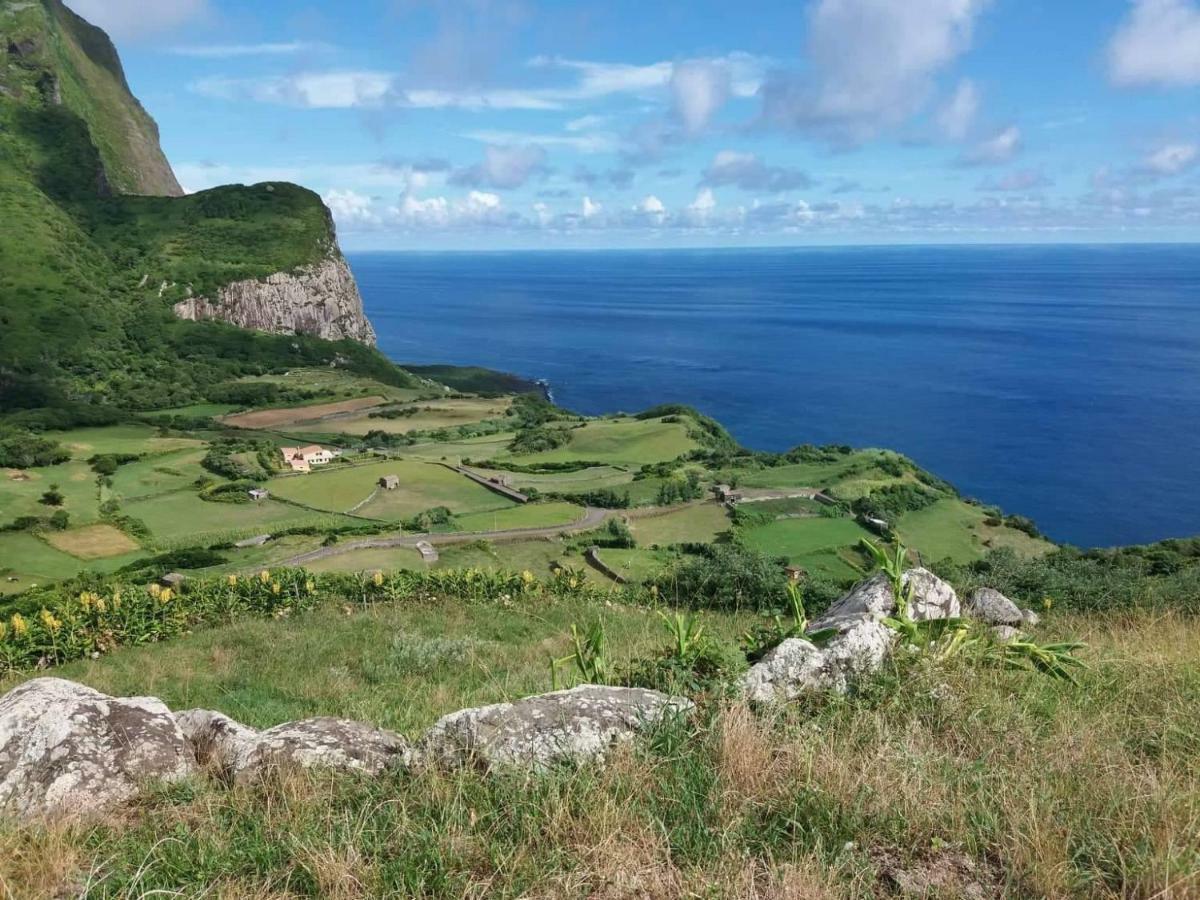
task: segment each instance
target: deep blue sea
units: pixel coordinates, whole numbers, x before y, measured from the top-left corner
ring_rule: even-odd
[[[690,403],[720,420],[747,446],[778,451],[803,442],[897,448],[972,496],[1033,517],[1056,540],[1087,546],[1142,542],[1200,533],[1200,245],[1192,246],[956,247],[460,254],[374,253],[349,257],[384,352],[399,362],[478,364],[549,380],[557,403],[585,413],[638,410],[666,400]]]

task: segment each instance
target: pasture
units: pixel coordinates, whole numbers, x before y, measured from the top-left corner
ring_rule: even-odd
[[[93,560],[133,553],[140,549],[138,543],[118,529],[109,524],[97,524],[63,531],[47,531],[43,536],[47,543],[56,549],[82,560]]]
[[[874,539],[872,535],[851,519],[817,517],[813,518],[785,519],[743,530],[743,537],[747,545],[770,556],[786,558],[790,564],[803,567],[814,573],[821,573],[840,579],[857,577],[862,574],[849,562],[854,558],[845,552],[858,546],[863,538]]]
[[[363,517],[390,520],[404,519],[438,506],[445,506],[455,513],[469,513],[511,507],[512,502],[439,464],[396,459],[356,466],[332,465],[305,475],[277,477],[266,484],[273,495],[317,509],[343,513],[361,504],[355,514]],[[401,479],[397,490],[377,490],[377,482],[382,476],[395,474]]]
[[[680,543],[698,542],[709,543],[719,534],[729,530],[731,523],[726,509],[717,503],[697,503],[663,514],[630,517],[630,527],[640,547],[667,546]]]
[[[382,396],[371,396],[288,407],[259,409],[227,416],[220,419],[224,424],[246,429],[278,429],[303,424],[311,430],[326,423],[325,419],[344,414],[352,414],[360,410],[378,406],[385,401]]]
[[[514,529],[550,527],[573,524],[585,514],[584,508],[568,502],[547,502],[520,505],[484,512],[479,512],[455,517],[457,530],[468,532],[493,531]]]
[[[687,427],[681,422],[665,423],[658,419],[642,420],[621,418],[588,421],[580,427],[572,428],[570,442],[565,446],[552,450],[512,457],[516,461],[525,464],[560,462],[595,461],[613,465],[639,466],[643,464],[669,461],[696,448],[697,444],[687,435]]]
[[[121,511],[144,522],[153,535],[156,547],[183,543],[192,546],[232,536],[268,532],[275,528],[327,520],[331,517],[269,500],[251,503],[227,503],[206,501],[190,491],[181,491],[124,504]],[[342,518],[342,522],[352,521]]]
[[[371,415],[375,410],[352,416],[330,419],[320,424],[340,433],[352,435],[362,435],[375,430],[399,434],[417,431],[430,431],[477,423],[485,420],[502,418],[511,405],[511,397],[489,399],[483,398],[439,399],[386,407],[386,409],[413,410],[411,414],[393,418]]]

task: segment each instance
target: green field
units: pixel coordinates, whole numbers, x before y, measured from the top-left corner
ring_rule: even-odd
[[[456,517],[457,530],[468,532],[506,530],[511,529],[547,527],[570,524],[581,518],[585,512],[584,508],[568,502],[547,502],[521,505],[488,512],[480,512]]]
[[[140,551],[107,558],[84,561],[54,548],[33,534],[11,533],[0,533],[0,594],[8,594],[22,591],[34,585],[56,581],[87,571],[109,573],[143,555]],[[18,580],[9,581],[10,576]]]
[[[225,503],[204,501],[193,492],[181,491],[122,505],[122,513],[142,520],[154,535],[154,544],[161,546],[183,542],[192,545],[208,542],[232,535],[248,535],[277,528],[311,523],[337,521],[347,525],[354,520],[312,512],[269,500],[253,503]]]
[[[803,567],[812,572],[818,572],[840,579],[857,577],[862,573],[849,564],[844,551],[856,547],[862,539],[875,537],[850,519],[818,518],[785,519],[744,530],[744,539],[749,546],[771,556],[787,558],[790,564]]]
[[[438,547],[439,559],[433,567],[445,569],[478,568],[487,570],[522,571],[528,570],[543,578],[548,577],[554,563],[565,563],[578,567],[584,567],[584,560],[576,553],[568,551],[560,542],[548,539],[495,543],[480,541]],[[310,570],[322,572],[352,572],[378,570],[421,569],[428,567],[414,548],[391,548],[357,550],[321,559],[307,565]]]
[[[6,523],[22,516],[47,517],[58,508],[68,511],[73,525],[95,521],[98,517],[98,491],[95,474],[87,464],[81,461],[72,461],[60,465],[23,470],[19,473],[15,470],[0,469],[0,523]],[[50,507],[39,502],[41,496],[54,484],[65,499],[60,507]]]
[[[710,542],[719,534],[730,529],[731,523],[725,507],[713,503],[691,505],[662,515],[651,515],[631,518],[630,527],[640,547],[667,546],[672,544],[692,542]]]
[[[554,462],[594,461],[635,466],[672,460],[698,446],[688,435],[686,426],[681,423],[664,423],[657,419],[643,420],[624,419],[590,421],[582,426],[571,430],[571,441],[566,446],[553,450],[513,458],[523,464]]]
[[[204,450],[187,449],[153,456],[143,460],[122,465],[112,477],[114,494],[124,501],[130,501],[140,498],[190,487],[199,478],[211,475],[199,464],[205,454]]]
[[[391,452],[398,456],[432,460],[442,460],[457,462],[468,458],[476,460],[493,458],[505,452],[514,435],[510,433],[501,433],[495,435],[491,435],[454,441],[422,442],[406,447],[395,448]]]
[[[333,418],[311,425],[315,428],[320,425],[343,434],[362,435],[374,430],[400,434],[415,431],[430,431],[476,423],[484,420],[502,418],[511,405],[511,398],[486,399],[482,398],[463,398],[422,401],[402,405],[396,408],[417,410],[416,414],[395,418],[372,417],[366,412],[354,416]]]
[[[476,469],[486,477],[507,477],[515,487],[521,490],[531,488],[544,492],[578,493],[607,488],[619,488],[623,490],[632,482],[632,475],[626,470],[610,466],[598,466],[575,471],[540,473],[509,472],[501,470]]]
[[[306,475],[277,477],[266,484],[273,495],[318,509],[339,512],[350,510],[374,494],[373,499],[356,509],[356,515],[387,520],[404,519],[438,506],[445,506],[455,513],[467,513],[511,507],[512,502],[441,465],[403,460],[390,460],[358,466],[333,465]],[[395,490],[377,490],[377,482],[383,475],[399,475],[400,487]]]
[[[59,441],[78,459],[86,459],[95,454],[135,454],[156,453],[202,446],[202,440],[186,437],[160,437],[156,428],[143,425],[117,425],[94,428],[84,428],[61,432],[47,432],[45,436]]]
[[[601,561],[632,584],[636,584],[646,581],[674,563],[679,558],[668,551],[637,548],[628,549],[614,548],[602,548],[598,552]]]
[[[944,499],[924,509],[907,513],[899,519],[895,526],[903,541],[909,546],[919,549],[925,561],[934,561],[949,558],[957,562],[968,562],[981,558],[989,547],[1009,547],[1022,555],[1030,556],[1045,553],[1051,545],[1011,528],[984,526],[986,515],[982,509],[957,499]]]

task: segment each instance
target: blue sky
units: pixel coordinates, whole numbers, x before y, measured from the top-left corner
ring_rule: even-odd
[[[132,87],[160,124],[164,148],[188,191],[233,182],[293,180],[319,191],[333,210],[346,248],[632,247],[924,242],[1189,241],[1200,239],[1200,6],[1196,0],[633,0],[364,0],[352,3],[209,0],[68,0],[69,5],[110,32],[120,49]]]

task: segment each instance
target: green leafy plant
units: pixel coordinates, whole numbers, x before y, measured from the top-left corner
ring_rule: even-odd
[[[742,638],[742,648],[749,662],[756,662],[777,645],[788,639],[795,638],[803,639],[818,646],[822,646],[838,633],[836,628],[825,628],[809,633],[809,623],[801,589],[794,582],[787,585],[787,593],[791,622],[785,622],[784,618],[778,614],[773,617],[772,625],[745,632]]]
[[[550,661],[551,679],[553,689],[559,689],[559,672],[562,666],[573,662],[583,681],[590,684],[606,684],[610,682],[610,665],[606,654],[607,636],[603,620],[597,619],[585,630],[574,623],[571,628],[573,651],[570,655]]]
[[[1081,642],[1063,642],[1048,644],[1041,644],[1022,638],[1017,638],[1009,641],[994,644],[990,652],[1008,668],[1037,671],[1055,678],[1076,683],[1073,670],[1086,668],[1085,663],[1073,654],[1086,645]]]

